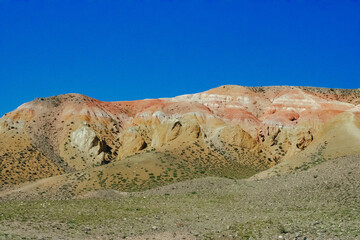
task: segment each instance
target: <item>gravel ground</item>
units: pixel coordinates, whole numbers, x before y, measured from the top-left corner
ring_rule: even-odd
[[[309,169],[295,171],[287,175],[252,181],[215,178],[204,178],[179,183],[138,193],[118,194],[112,190],[110,194],[103,191],[92,194],[92,198],[77,200],[36,200],[30,201],[9,200],[0,202],[0,239],[303,239],[360,239],[360,157],[348,157],[326,161]]]

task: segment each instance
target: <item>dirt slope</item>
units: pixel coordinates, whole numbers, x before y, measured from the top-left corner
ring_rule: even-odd
[[[301,152],[284,160],[284,161],[277,165],[252,177],[252,179],[259,179],[281,174],[285,174],[300,169],[306,169],[313,165],[317,165],[324,161],[337,158],[339,157],[360,155],[360,118],[352,113],[342,113],[335,117],[324,125],[319,131],[311,145],[308,148]]]
[[[324,152],[326,158],[357,153],[358,131],[359,101],[360,91],[318,88],[278,86],[270,87],[245,87],[229,85],[220,87],[201,93],[184,95],[166,99],[153,99],[125,102],[104,102],[77,94],[68,94],[38,99],[22,105],[14,111],[7,114],[0,119],[0,185],[2,189],[11,188],[12,185],[63,174],[57,188],[71,187],[71,193],[76,195],[102,188],[113,188],[120,191],[138,190],[204,176],[219,176],[237,178],[244,178],[283,162],[313,154],[326,141],[328,146]]]

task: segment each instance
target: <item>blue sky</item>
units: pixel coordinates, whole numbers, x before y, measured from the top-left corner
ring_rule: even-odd
[[[67,0],[0,0],[0,116],[35,98],[75,92],[84,94],[104,101],[127,100],[176,96],[182,94],[199,92],[225,84],[235,84],[247,86],[287,85],[298,85],[340,88],[360,88],[360,2],[353,0],[286,0],[251,0],[233,1],[169,0],[153,1]]]

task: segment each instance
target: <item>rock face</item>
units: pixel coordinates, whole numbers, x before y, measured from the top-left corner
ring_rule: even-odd
[[[7,114],[0,119],[0,185],[6,183],[15,183],[27,181],[29,177],[18,177],[17,172],[22,171],[13,167],[15,162],[25,164],[34,159],[34,154],[19,154],[25,149],[33,148],[41,160],[47,162],[48,172],[31,175],[33,179],[84,169],[123,159],[130,155],[156,150],[165,152],[188,147],[194,144],[206,149],[215,149],[223,151],[224,158],[240,162],[243,156],[235,153],[244,152],[257,156],[258,162],[252,164],[261,164],[265,167],[270,167],[306,149],[316,138],[319,131],[324,125],[338,115],[344,113],[349,114],[355,118],[360,117],[360,91],[334,89],[280,86],[276,87],[256,87],[223,86],[201,93],[184,95],[166,99],[157,99],[126,102],[103,102],[78,94],[68,94],[46,98],[41,98],[22,105],[14,111]],[[233,152],[224,150],[231,148]]]
[[[74,131],[71,135],[71,146],[81,152],[84,157],[90,161],[95,164],[107,162],[110,160],[106,158],[106,154],[109,154],[111,149],[104,140],[100,140],[96,134],[94,130],[87,126],[83,126]]]

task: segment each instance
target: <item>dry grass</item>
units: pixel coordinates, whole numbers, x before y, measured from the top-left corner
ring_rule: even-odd
[[[155,237],[164,239],[172,233],[200,239],[277,239],[280,235],[285,239],[305,239],[356,239],[360,237],[359,225],[360,221],[360,178],[359,157],[348,157],[323,162],[305,171],[299,171],[288,175],[262,180],[252,181],[215,178],[205,178],[177,183],[139,193],[122,194],[115,192],[109,194],[99,192],[97,198],[81,200],[69,200],[5,201],[0,203],[0,237],[14,239],[28,238],[81,239],[86,238],[117,239],[139,236]]]

